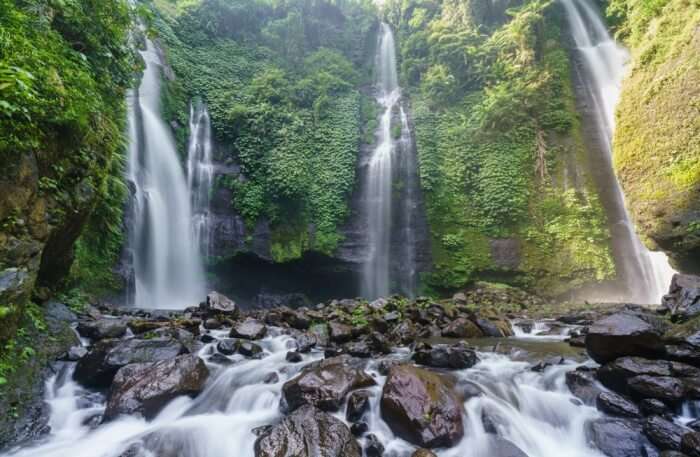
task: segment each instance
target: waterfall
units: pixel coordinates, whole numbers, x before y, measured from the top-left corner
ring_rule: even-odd
[[[192,197],[192,201],[194,236],[195,245],[199,247],[200,251],[205,259],[209,256],[210,236],[209,214],[210,210],[210,194],[213,182],[212,145],[210,117],[205,104],[199,102],[190,105],[190,138],[188,148],[188,157],[187,168],[188,188]]]
[[[369,246],[369,253],[363,272],[363,295],[369,299],[384,296],[397,289],[407,295],[412,295],[415,287],[415,237],[413,233],[413,214],[417,205],[414,193],[416,184],[410,180],[415,174],[415,163],[407,115],[401,101],[401,92],[398,83],[395,43],[392,30],[387,24],[381,23],[377,60],[378,76],[376,86],[378,104],[383,108],[376,136],[376,146],[369,160],[366,177],[365,208]],[[393,181],[395,173],[406,187],[400,212],[394,215],[394,203],[396,191]],[[395,138],[395,114],[398,114],[400,134]],[[404,166],[397,168],[399,158]],[[392,249],[392,244],[399,244],[398,249]]]
[[[147,40],[147,49],[141,52],[146,65],[141,84],[129,103],[129,122],[130,144],[127,177],[132,187],[131,216],[132,225],[129,235],[129,249],[133,266],[133,302],[136,307],[177,309],[197,304],[204,297],[204,276],[200,258],[193,236],[190,196],[184,174],[171,133],[160,117],[160,58],[152,42]]]
[[[625,205],[624,195],[614,172],[612,160],[612,141],[615,125],[615,108],[618,101],[628,53],[611,38],[599,13],[587,0],[562,0],[577,53],[581,60],[587,101],[590,105],[590,114],[599,138],[598,145],[602,153],[599,157],[594,157],[599,161],[597,175],[601,191],[606,193],[603,202],[612,227],[613,247],[617,268],[626,288],[625,299],[647,304],[660,303],[661,298],[667,291],[674,273],[664,253],[648,251],[640,241]]]

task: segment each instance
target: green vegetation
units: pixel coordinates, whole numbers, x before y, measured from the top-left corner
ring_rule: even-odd
[[[429,286],[438,290],[459,288],[476,279],[494,277],[555,295],[584,283],[608,279],[614,275],[604,215],[592,184],[586,176],[587,165],[571,88],[568,54],[561,44],[562,10],[552,1],[531,1],[508,10],[482,9],[481,2],[442,3],[412,0],[388,2],[387,15],[399,32],[402,77],[411,94],[423,190],[433,241],[434,272],[426,278]],[[521,251],[517,266],[505,265],[493,254],[492,240],[515,240]],[[570,185],[567,174],[573,167],[582,176]]]
[[[617,113],[617,126],[614,139],[616,171],[621,180],[633,218],[652,248],[659,246],[669,253],[677,266],[687,271],[700,271],[700,216],[700,100],[700,3],[696,0],[614,0],[609,5],[608,12],[618,26],[618,37],[624,39],[630,48],[632,57],[628,76],[625,80]]]
[[[186,106],[189,97],[200,96],[207,102],[217,139],[231,151],[219,160],[240,164],[243,178],[222,179],[219,184],[234,190],[233,206],[252,228],[261,219],[268,221],[272,229],[271,253],[277,262],[298,259],[307,249],[332,254],[341,238],[337,228],[348,215],[348,198],[354,184],[356,159],[362,135],[366,137],[376,117],[375,111],[358,90],[371,74],[368,56],[375,39],[371,31],[377,22],[372,2],[359,0],[344,2],[297,0],[291,1],[209,0],[198,3],[160,0],[155,3],[158,14],[152,24],[166,47],[167,57],[177,76],[176,82],[166,85],[164,116],[186,126]],[[172,90],[173,84],[180,84],[181,88]]]

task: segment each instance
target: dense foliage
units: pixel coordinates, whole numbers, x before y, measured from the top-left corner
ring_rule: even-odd
[[[269,221],[272,229],[272,254],[276,261],[292,260],[310,249],[332,254],[341,238],[338,228],[348,214],[348,198],[354,184],[356,160],[364,123],[359,87],[366,81],[369,71],[368,59],[375,37],[370,32],[376,24],[376,15],[370,1],[318,1],[206,0],[194,6],[163,0],[156,3],[158,14],[153,24],[166,46],[168,59],[178,78],[170,83],[166,115],[185,124],[187,97],[202,96],[208,105],[217,139],[226,151],[219,160],[240,165],[242,176],[226,176],[219,182],[234,191],[233,205],[251,227],[261,220]]]
[[[420,164],[420,173],[432,235],[435,269],[428,279],[429,284],[440,289],[460,287],[477,278],[491,277],[535,287],[542,292],[556,294],[581,284],[610,278],[614,272],[608,246],[608,233],[596,192],[585,175],[587,168],[571,86],[568,54],[562,46],[562,11],[552,1],[502,2],[500,11],[497,4],[477,1],[451,1],[395,0],[387,3],[387,17],[398,28],[404,85],[410,88]],[[521,252],[516,265],[498,258],[492,243],[502,239],[515,241]],[[570,184],[566,173],[573,167],[583,177]]]
[[[660,246],[670,254],[677,267],[685,271],[700,271],[700,3],[696,0],[613,0],[607,9],[614,23],[618,24],[618,36],[626,41],[631,51],[631,63],[618,108],[615,138],[615,166],[624,188],[632,215],[651,247]]]

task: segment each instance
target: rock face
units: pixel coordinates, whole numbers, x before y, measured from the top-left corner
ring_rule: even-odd
[[[288,409],[292,411],[307,403],[325,411],[334,411],[339,409],[342,405],[346,396],[351,390],[370,386],[374,384],[374,380],[361,370],[350,366],[352,359],[346,356],[340,356],[324,360],[303,370],[301,374],[285,383],[283,387],[283,397]]]
[[[443,377],[423,369],[407,365],[399,365],[391,368],[382,392],[381,405],[381,415],[395,434],[416,445],[429,448],[452,446],[463,437],[462,403],[449,384]]]
[[[173,359],[150,363],[130,364],[120,369],[116,374],[107,404],[103,420],[110,420],[121,414],[140,414],[147,418],[153,418],[169,401],[178,396],[185,395],[196,395],[202,390],[209,374],[207,367],[201,359],[194,355],[182,355]]]
[[[306,405],[298,409],[271,429],[259,437],[255,444],[255,457],[361,457],[362,453],[359,446],[345,424],[334,417],[309,405]]]
[[[662,301],[662,305],[670,311],[673,320],[684,320],[700,314],[700,276],[680,274],[674,274],[668,294],[663,297]]]
[[[638,356],[654,358],[663,355],[665,351],[661,338],[665,329],[662,323],[653,316],[629,312],[621,312],[606,317],[590,326],[586,338],[586,348],[590,356],[599,363],[605,363],[624,356]]]

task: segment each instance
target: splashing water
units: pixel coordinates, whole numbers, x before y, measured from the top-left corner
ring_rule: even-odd
[[[205,259],[209,257],[210,235],[210,195],[213,183],[214,173],[214,167],[212,161],[212,142],[210,116],[206,107],[202,102],[190,104],[190,138],[188,148],[187,177],[188,188],[192,197],[193,222],[194,230],[194,241]]]
[[[658,304],[663,296],[668,290],[674,271],[669,265],[667,256],[661,252],[649,252],[637,235],[625,205],[624,196],[619,183],[614,174],[612,159],[612,142],[615,125],[615,109],[619,99],[621,86],[625,71],[625,65],[629,57],[628,53],[611,38],[598,12],[587,0],[561,0],[564,7],[576,48],[584,67],[583,77],[586,85],[587,97],[592,106],[597,130],[604,140],[600,146],[605,148],[601,175],[605,181],[605,192],[610,192],[610,200],[605,207],[611,221],[614,250],[619,273],[626,285],[626,299],[646,304]]]
[[[132,225],[129,235],[129,250],[132,256],[134,289],[133,304],[138,307],[179,309],[197,304],[204,295],[204,276],[200,256],[193,236],[191,203],[186,181],[170,132],[160,117],[160,59],[152,42],[147,39],[147,49],[141,53],[147,65],[138,91],[131,97],[129,108],[129,123],[130,145],[127,177],[133,188],[132,203]]]

